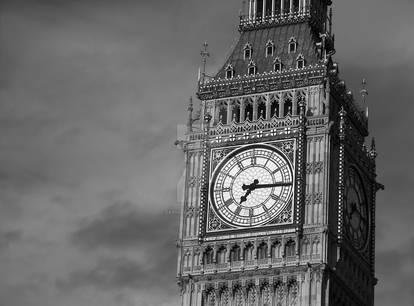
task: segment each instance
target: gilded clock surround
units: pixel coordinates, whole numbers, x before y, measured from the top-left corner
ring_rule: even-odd
[[[288,140],[268,142],[258,144],[244,145],[221,148],[215,148],[211,150],[211,160],[209,201],[207,227],[206,232],[209,233],[258,227],[276,226],[293,224],[293,216],[294,208],[292,199],[295,187],[295,169],[294,167],[296,155],[296,139],[286,139]],[[263,219],[257,221],[252,224],[248,221],[244,224],[242,220],[248,220],[249,218],[240,218],[239,222],[234,222],[238,217],[231,218],[233,212],[230,208],[222,207],[225,201],[230,199],[230,195],[235,201],[228,203],[233,209],[243,214],[243,204],[247,204],[249,200],[243,203],[234,203],[236,201],[235,196],[231,190],[226,191],[223,200],[221,192],[215,192],[217,178],[227,176],[221,172],[223,168],[229,170],[234,169],[234,181],[237,182],[239,178],[243,178],[243,174],[253,169],[261,169],[261,174],[265,175],[267,179],[274,178],[273,170],[277,170],[278,162],[282,167],[283,173],[276,171],[276,177],[284,181],[291,182],[290,186],[281,187],[276,196],[281,195],[280,201],[274,201],[271,197],[276,195],[271,192],[274,188],[264,191],[266,201],[269,211],[263,211],[260,213]],[[243,197],[246,190],[241,190],[240,185],[237,191],[237,197]],[[252,158],[257,158],[259,162],[257,167],[250,164]],[[253,183],[254,179],[244,181],[239,185]],[[221,201],[221,207],[217,208],[217,201]],[[272,163],[272,156],[279,161]],[[245,172],[239,169],[242,163],[241,167],[246,167]],[[227,181],[223,180],[223,183],[231,181],[230,177]],[[250,155],[257,150],[255,156]],[[265,181],[264,183],[272,183],[272,181]],[[252,196],[257,192],[254,189]],[[275,208],[271,203],[275,204]]]

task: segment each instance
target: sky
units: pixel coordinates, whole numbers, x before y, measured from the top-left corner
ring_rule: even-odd
[[[0,306],[148,306],[179,305],[179,295],[176,283],[176,240],[178,236],[178,212],[177,187],[184,169],[184,154],[174,146],[178,127],[186,121],[187,101],[194,93],[202,43],[208,40],[210,53],[207,68],[212,74],[222,65],[238,37],[237,26],[241,0],[154,0],[0,0],[0,272]],[[378,152],[378,179],[387,189],[377,195],[377,269],[376,306],[414,306],[414,241],[413,218],[414,178],[412,160],[414,149],[412,87],[414,83],[414,2],[410,0],[336,0],[334,4],[334,26],[337,54],[333,57],[339,64],[341,76],[357,94],[363,77],[368,81],[371,135],[376,137]]]

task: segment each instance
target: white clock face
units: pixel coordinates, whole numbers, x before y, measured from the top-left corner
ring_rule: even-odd
[[[293,173],[291,164],[285,156],[277,150],[270,146],[266,145],[256,145],[242,148],[235,151],[225,158],[226,159],[218,165],[213,174],[210,184],[210,198],[216,210],[223,220],[233,225],[241,227],[250,227],[262,225],[270,221],[280,213],[290,201],[293,191]]]

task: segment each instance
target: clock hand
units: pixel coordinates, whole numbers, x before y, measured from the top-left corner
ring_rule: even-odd
[[[259,184],[259,180],[255,179],[253,183],[249,185],[243,184],[242,189],[245,190],[249,190],[251,191],[255,189],[255,186]]]
[[[292,185],[292,182],[278,182],[280,183],[268,184],[259,184],[254,187],[254,189],[261,189],[266,188],[279,187],[288,186]]]
[[[244,196],[242,196],[240,200],[240,204],[242,204],[242,203],[247,201],[248,194],[249,195],[251,194],[251,190],[249,189]]]
[[[250,190],[252,191],[256,189],[262,189],[266,188],[279,187],[288,186],[292,185],[292,182],[277,182],[279,183],[267,184],[257,184],[245,185],[245,183],[242,187],[243,190]]]

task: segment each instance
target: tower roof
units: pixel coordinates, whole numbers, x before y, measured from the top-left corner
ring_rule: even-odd
[[[242,76],[247,74],[249,65],[252,61],[256,66],[257,70],[256,73],[273,72],[275,60],[279,60],[285,69],[295,69],[298,56],[302,55],[307,65],[314,65],[318,63],[318,52],[315,44],[316,40],[313,37],[311,26],[305,22],[302,23],[289,24],[281,26],[271,27],[242,32],[239,40],[232,53],[215,77],[216,79],[220,78],[222,79],[226,77],[226,70],[229,65],[233,68],[235,76]],[[267,47],[271,43],[274,47],[273,55],[266,55]],[[245,49],[247,46],[251,47],[251,58],[245,58]],[[290,52],[289,48],[290,42],[296,42],[296,47],[294,52]]]

